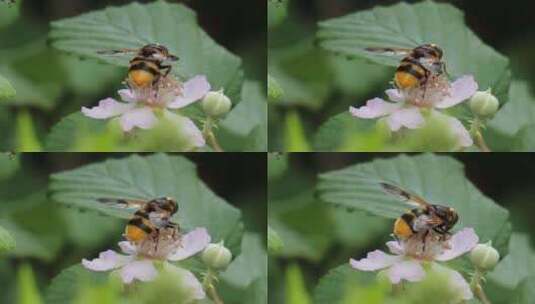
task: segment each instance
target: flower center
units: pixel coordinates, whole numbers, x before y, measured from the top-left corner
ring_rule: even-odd
[[[174,228],[163,228],[158,230],[158,233],[156,233],[136,244],[134,244],[136,248],[137,255],[142,256],[149,259],[166,260],[168,255],[180,247],[182,243],[182,237],[178,229]]]
[[[420,232],[413,235],[409,238],[405,240],[399,240],[400,244],[404,249],[405,255],[421,260],[433,261],[436,256],[440,254],[445,250],[450,248],[449,235],[440,234],[432,230],[428,230],[427,232],[425,231]]]
[[[427,81],[425,85],[413,87],[402,91],[403,96],[404,95],[406,102],[414,106],[431,108],[435,104],[439,102],[445,98],[450,96],[450,92],[451,88],[448,79],[443,75],[431,75]]]

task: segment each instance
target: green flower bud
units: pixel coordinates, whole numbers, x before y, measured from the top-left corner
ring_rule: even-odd
[[[475,115],[483,117],[488,117],[494,115],[498,109],[499,105],[498,99],[492,94],[490,89],[486,91],[479,91],[474,94],[469,101],[470,108]]]
[[[213,269],[220,270],[226,268],[229,264],[232,258],[232,254],[229,249],[224,246],[222,242],[215,244],[209,244],[204,250],[201,257],[203,262],[208,266]]]
[[[491,242],[484,244],[479,244],[473,248],[470,254],[470,259],[473,264],[479,269],[486,271],[491,270],[495,267],[498,262],[500,257],[498,251],[492,247]]]
[[[209,116],[214,117],[219,117],[229,112],[230,108],[231,108],[232,104],[229,98],[220,91],[215,92],[208,92],[201,102],[203,111]]]

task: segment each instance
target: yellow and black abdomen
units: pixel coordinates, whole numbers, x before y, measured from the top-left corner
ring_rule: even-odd
[[[398,67],[394,76],[394,82],[397,88],[401,89],[405,89],[412,88],[422,83],[426,80],[427,76],[427,70],[417,61],[412,58],[406,56],[401,62],[399,67]]]
[[[147,87],[155,83],[159,79],[160,75],[160,71],[159,67],[156,63],[136,57],[131,61],[128,74],[129,82],[137,87]]]
[[[413,223],[416,217],[413,213],[404,213],[401,217],[397,218],[394,224],[394,229],[393,234],[402,239],[406,239],[413,235],[415,232],[413,229]]]
[[[125,229],[125,238],[132,242],[138,242],[143,240],[147,238],[151,234],[152,234],[155,229],[148,219],[142,217],[136,216],[129,221]]]

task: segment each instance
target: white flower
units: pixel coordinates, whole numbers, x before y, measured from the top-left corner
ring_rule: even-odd
[[[428,108],[435,112],[439,110],[454,106],[470,98],[478,90],[478,85],[472,76],[467,75],[461,77],[450,84],[445,77],[436,77],[430,81],[424,93],[421,88],[406,90],[391,89],[384,91],[392,102],[388,102],[380,98],[375,98],[368,100],[364,106],[357,108],[351,106],[349,110],[352,115],[359,118],[370,119],[385,117],[389,128],[393,131],[397,131],[404,127],[410,129],[414,129],[422,127],[425,121],[420,111],[424,108]],[[473,142],[469,133],[459,120],[451,116],[447,116],[447,120],[453,133],[457,136],[458,140],[460,146],[465,147],[471,146]]]
[[[462,299],[468,300],[474,297],[469,285],[460,273],[437,263],[434,261],[444,262],[454,259],[468,252],[478,244],[479,239],[472,228],[464,228],[455,234],[448,240],[437,240],[437,235],[429,234],[424,243],[421,233],[404,241],[389,241],[386,244],[393,256],[388,254],[380,250],[369,252],[365,258],[358,260],[350,259],[350,265],[357,270],[366,271],[371,271],[384,270],[388,278],[393,284],[397,284],[404,280],[412,282],[422,281],[425,277],[426,273],[422,264],[427,263],[431,264],[430,270],[445,274],[449,279],[451,288],[457,291]]]
[[[153,241],[144,242],[135,245],[127,241],[123,241],[119,242],[119,246],[125,255],[120,254],[112,250],[107,250],[100,253],[98,258],[91,260],[82,259],[82,265],[86,268],[93,271],[108,271],[112,270],[117,273],[125,284],[129,284],[136,280],[145,282],[154,280],[157,276],[158,272],[154,264],[155,261],[164,261],[164,268],[179,274],[182,279],[180,283],[182,288],[186,287],[192,295],[192,299],[201,299],[205,298],[205,293],[201,284],[194,275],[194,274],[187,270],[168,263],[165,261],[178,261],[186,259],[202,251],[210,242],[211,238],[205,228],[197,228],[179,238],[168,238],[165,236],[159,239],[156,247]]]
[[[177,82],[172,76],[167,76],[160,81],[157,88],[122,89],[117,91],[124,103],[111,98],[107,98],[98,102],[98,106],[91,108],[82,107],[82,113],[89,117],[97,119],[107,119],[119,116],[119,121],[122,128],[126,133],[136,127],[143,129],[149,129],[156,125],[158,121],[155,111],[168,111],[168,109],[179,109],[187,106],[201,99],[209,92],[211,87],[205,76],[196,76],[184,83]],[[204,146],[205,142],[201,132],[193,122],[185,116],[179,115],[181,119],[181,127],[182,131],[189,134],[194,140],[197,147]]]

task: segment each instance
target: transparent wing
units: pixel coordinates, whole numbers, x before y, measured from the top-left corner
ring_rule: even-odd
[[[136,53],[140,50],[138,49],[132,49],[124,48],[126,49],[110,50],[101,50],[97,51],[98,54],[109,55],[111,56],[116,55],[122,55]]]
[[[104,204],[120,208],[131,209],[139,209],[147,203],[147,200],[123,199],[102,198],[98,198],[97,201]]]
[[[369,47],[364,49],[367,50],[365,51],[376,53],[383,55],[392,56],[405,56],[409,54],[412,50],[413,49],[406,48],[402,48],[382,47]]]
[[[416,207],[425,208],[430,205],[426,200],[418,196],[408,192],[399,187],[386,183],[380,183],[383,190],[389,194],[394,196],[403,202]]]

